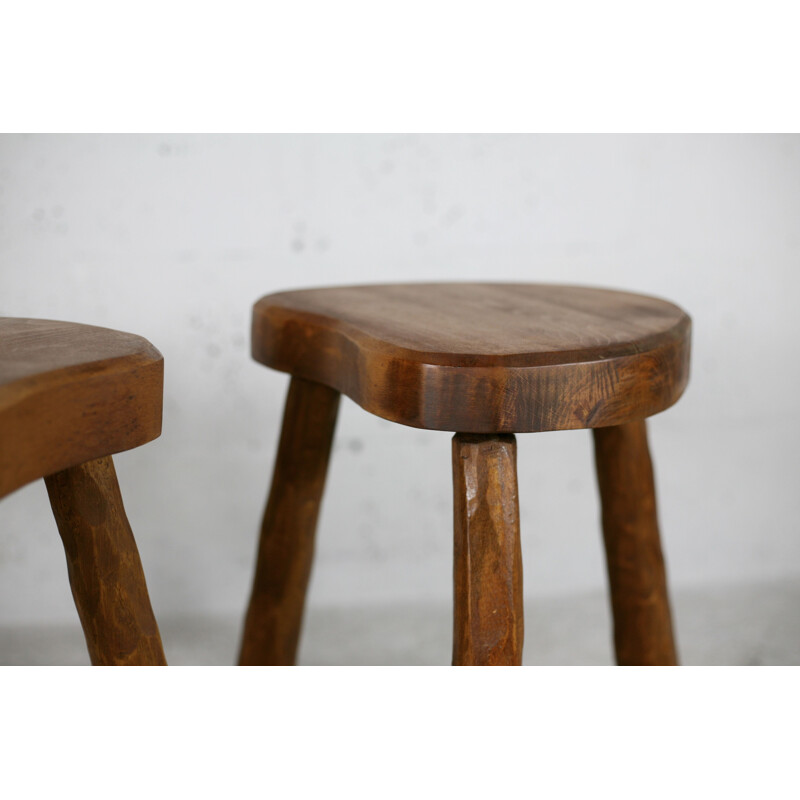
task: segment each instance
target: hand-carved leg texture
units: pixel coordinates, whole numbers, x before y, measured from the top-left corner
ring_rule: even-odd
[[[340,396],[338,392],[321,384],[293,377],[288,391],[280,440],[269,498],[263,518],[255,576],[243,634],[239,664],[244,665],[291,665],[295,662],[313,556],[316,525],[323,493]]]
[[[455,434],[452,447],[454,483],[454,584],[455,592],[453,665],[520,665],[522,660],[523,628],[522,572],[516,463],[516,441],[513,435],[479,435]]]
[[[602,519],[614,622],[614,637],[618,665],[675,665],[677,661],[657,519],[653,472],[648,446],[645,420],[622,425],[595,429],[594,436],[597,474],[602,507]]]
[[[125,513],[112,459],[108,456],[66,469],[45,478],[51,505],[65,549],[72,592],[84,632],[93,665],[166,665],[158,627],[151,607],[141,563],[135,541]]]

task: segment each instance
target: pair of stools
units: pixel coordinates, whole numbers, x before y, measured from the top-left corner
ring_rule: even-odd
[[[375,415],[412,427],[453,431],[454,525],[454,665],[519,665],[522,657],[523,607],[515,432],[593,428],[618,664],[675,664],[676,659],[644,418],[672,406],[684,390],[689,372],[690,319],[680,308],[663,300],[616,291],[535,284],[418,284],[315,289],[268,295],[253,307],[252,352],[257,361],[291,375],[272,485],[263,520],[253,587],[242,640],[240,664],[287,665],[295,662],[313,553],[315,532],[341,392]],[[66,552],[71,586],[93,664],[166,664],[136,547],[124,510],[110,455],[148,442],[160,434],[163,358],[141,337],[78,324],[22,319],[0,319],[0,497],[43,476]]]

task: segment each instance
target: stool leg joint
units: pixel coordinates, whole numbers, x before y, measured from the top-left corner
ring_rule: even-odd
[[[595,456],[602,511],[602,523],[614,625],[614,636],[617,661],[620,665],[675,665],[677,661],[663,556],[661,548],[656,509],[655,487],[645,420],[594,430]]]
[[[84,632],[92,663],[96,665],[166,665],[158,627],[150,603],[138,550],[124,509],[112,459],[108,456],[66,469],[44,478],[54,515],[65,549],[72,592]]]
[[[452,445],[454,492],[454,632],[453,665],[521,665],[523,634],[522,571],[519,524],[519,508],[516,466],[516,440],[512,434],[490,435],[455,434]]]

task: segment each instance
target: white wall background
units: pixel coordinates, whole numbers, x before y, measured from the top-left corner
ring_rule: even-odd
[[[249,309],[258,296],[281,289],[362,282],[486,279],[583,283],[635,290],[667,297],[683,306],[694,318],[693,373],[687,393],[677,406],[650,421],[663,535],[671,583],[682,586],[776,580],[800,574],[800,426],[797,421],[800,271],[800,136],[217,136],[32,136],[0,135],[0,314],[79,321],[139,333],[159,347],[166,359],[164,434],[158,441],[116,458],[123,494],[140,547],[157,616],[241,614],[248,594],[257,530],[277,439],[286,378],[249,360]],[[385,423],[344,400],[320,528],[310,602],[317,605],[386,604],[416,599],[446,601],[451,593],[450,436]],[[582,431],[518,436],[526,595],[578,593],[605,585],[590,434]],[[0,624],[74,620],[62,550],[41,481],[0,502]]]

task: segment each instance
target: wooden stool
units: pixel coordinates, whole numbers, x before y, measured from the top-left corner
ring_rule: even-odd
[[[270,495],[264,516],[252,594],[244,628],[240,664],[294,664],[311,564],[316,524],[341,391],[379,417],[418,428],[453,431],[455,554],[454,665],[520,665],[524,637],[515,433],[593,428],[618,664],[676,664],[676,656],[656,514],[654,487],[644,419],[673,405],[685,388],[689,371],[690,319],[680,308],[663,300],[621,292],[567,286],[494,284],[421,284],[349,287],[288,292],[264,296],[254,307],[251,350],[256,361],[292,375]]]
[[[43,476],[66,553],[70,583],[92,661],[94,665],[162,665],[166,663],[137,548],[122,503],[111,454],[142,445],[161,435],[163,357],[149,342],[137,336],[87,325],[39,320],[0,318],[0,498]]]

